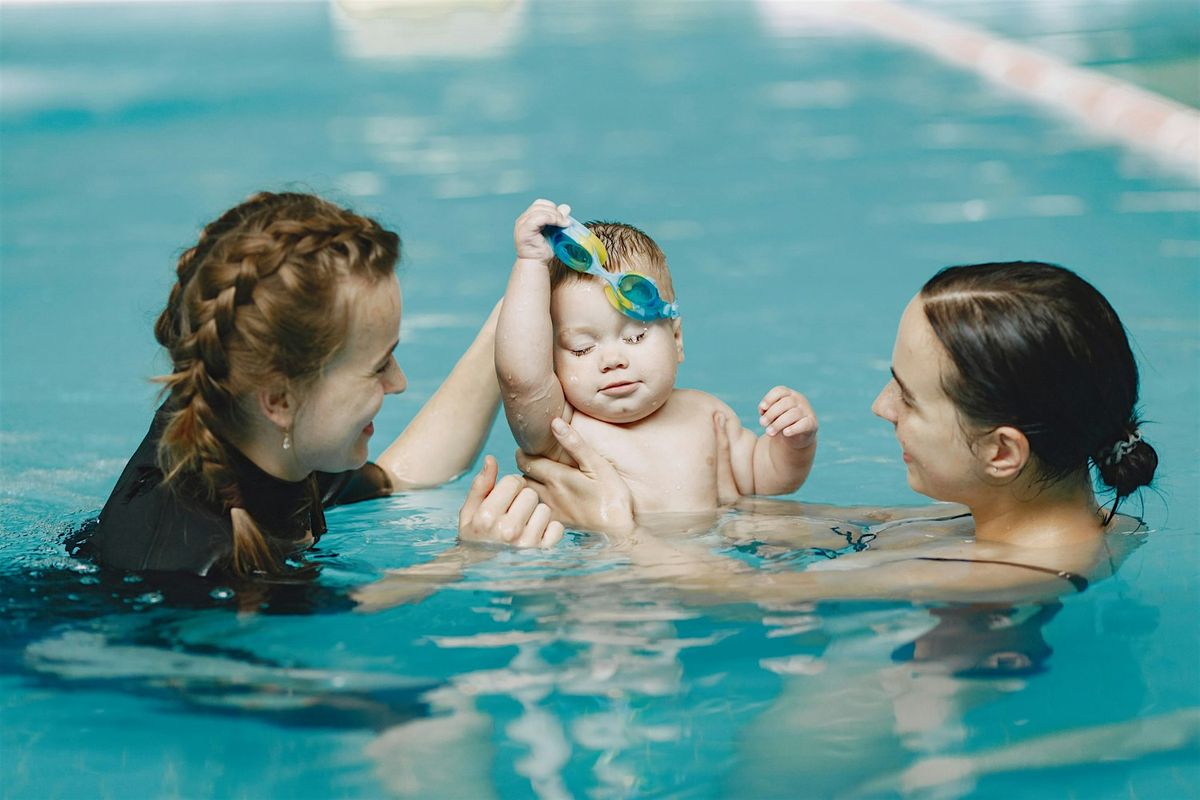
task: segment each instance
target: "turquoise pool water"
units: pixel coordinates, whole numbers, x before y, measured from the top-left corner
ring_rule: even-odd
[[[920,796],[1185,797],[1200,793],[1196,736],[1113,761],[1144,719],[1160,732],[1200,702],[1196,531],[1200,508],[1200,201],[1193,181],[925,55],[848,30],[817,27],[780,34],[753,3],[510,2],[363,17],[327,4],[0,6],[0,706],[0,795],[7,797],[686,797]],[[896,603],[701,606],[656,583],[588,581],[622,569],[622,556],[595,538],[575,537],[555,553],[503,553],[420,602],[369,615],[349,611],[344,591],[391,568],[423,563],[449,546],[465,483],[335,511],[316,558],[325,570],[259,614],[238,613],[222,593],[180,606],[138,583],[102,578],[61,555],[61,535],[98,509],[149,422],[155,392],[145,379],[164,370],[150,331],[180,252],[206,220],[258,187],[308,187],[382,217],[405,238],[402,362],[411,383],[377,418],[380,444],[396,434],[433,389],[503,288],[511,261],[511,221],[535,195],[571,202],[578,214],[633,221],[659,239],[671,261],[684,313],[687,356],[679,382],[716,393],[750,419],[761,392],[782,381],[806,391],[822,418],[822,451],[801,499],[835,503],[920,503],[907,488],[890,428],[867,410],[884,377],[898,313],[926,276],[945,264],[1034,257],[1074,267],[1107,294],[1126,321],[1141,359],[1147,431],[1163,458],[1158,489],[1131,503],[1152,532],[1115,577],[1052,606],[975,615]],[[997,644],[978,644],[978,630],[1008,631],[1041,670],[988,677],[964,674]],[[826,556],[689,534],[704,546],[777,570]],[[1106,4],[1106,21],[1138,32],[1181,17],[1178,2]],[[995,769],[925,787],[912,776],[951,756]],[[1033,770],[1020,748],[1082,755],[1080,765]],[[1026,3],[996,26],[1028,38],[1044,24]],[[501,422],[487,445],[511,469],[513,441]],[[1072,744],[1063,736],[1081,728],[1114,736]],[[854,549],[831,533],[830,551]]]

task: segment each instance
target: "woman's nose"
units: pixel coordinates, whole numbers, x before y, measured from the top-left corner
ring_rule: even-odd
[[[895,424],[897,417],[895,413],[895,399],[896,389],[894,381],[889,381],[879,393],[871,405],[871,409],[874,414],[885,420]]]
[[[407,387],[407,379],[404,373],[397,363],[392,370],[391,368],[387,374],[387,380],[385,384],[385,394],[398,394],[403,392]]]

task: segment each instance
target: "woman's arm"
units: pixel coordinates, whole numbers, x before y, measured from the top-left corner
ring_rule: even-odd
[[[804,502],[781,499],[758,497],[744,497],[737,501],[736,509],[764,517],[798,517],[837,520],[869,525],[889,522],[908,521],[938,521],[967,516],[970,512],[966,507],[956,503],[934,503],[918,506],[845,506]]]
[[[732,593],[761,602],[788,602],[830,600],[905,600],[915,602],[988,602],[1021,603],[1052,599],[1076,591],[1071,583],[1048,573],[993,563],[958,563],[906,559],[857,569],[808,570],[794,573],[778,573],[752,580],[739,576],[738,585]],[[722,583],[729,592],[730,580],[726,575]],[[849,561],[855,556],[849,555],[842,557]]]
[[[394,491],[435,486],[446,482],[467,470],[477,457],[494,419],[499,403],[499,394],[494,363],[494,347],[496,326],[501,303],[497,303],[473,342],[438,389],[404,430],[375,462],[388,473]]]

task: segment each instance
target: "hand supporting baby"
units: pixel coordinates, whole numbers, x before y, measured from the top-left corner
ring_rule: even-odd
[[[459,516],[459,538],[464,541],[497,542],[520,547],[552,547],[562,539],[564,529],[562,523],[553,519],[550,507],[540,501],[537,491],[527,485],[524,476],[506,475],[497,482],[498,468],[496,462],[491,456],[486,456],[483,468],[472,482]]]

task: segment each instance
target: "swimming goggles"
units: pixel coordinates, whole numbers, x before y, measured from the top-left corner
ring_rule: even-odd
[[[675,319],[679,317],[678,304],[665,302],[661,297],[656,283],[649,277],[637,272],[612,273],[602,269],[608,258],[606,248],[594,233],[574,218],[568,217],[569,223],[567,227],[547,226],[543,232],[556,255],[564,265],[578,272],[597,276],[606,282],[605,293],[612,306],[621,313],[643,322],[650,322],[662,319]]]

